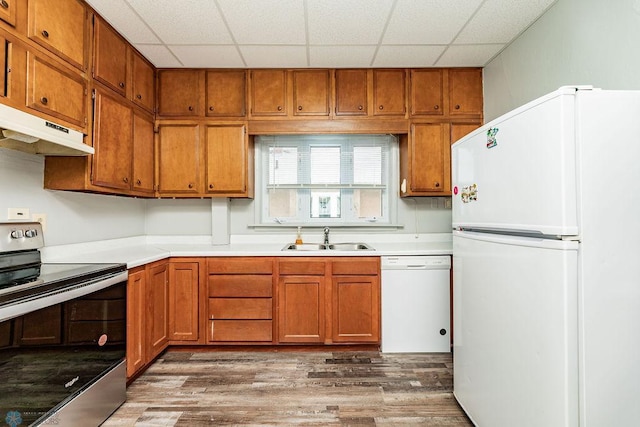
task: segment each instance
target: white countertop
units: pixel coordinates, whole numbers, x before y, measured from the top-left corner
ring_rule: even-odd
[[[361,236],[342,236],[334,242],[364,242],[373,247],[374,251],[281,251],[290,240],[287,236],[232,236],[229,244],[215,245],[211,243],[211,236],[141,236],[103,241],[46,247],[42,249],[43,262],[52,263],[77,262],[86,263],[126,263],[128,269],[170,257],[258,256],[382,256],[421,255],[448,255],[452,253],[451,235],[447,233],[416,235],[371,235],[365,239]]]

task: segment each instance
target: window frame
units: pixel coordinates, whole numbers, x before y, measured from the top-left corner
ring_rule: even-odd
[[[255,214],[256,226],[324,226],[369,227],[394,227],[397,216],[398,172],[398,135],[364,134],[349,134],[309,135],[301,135],[260,135],[255,137]],[[360,146],[372,146],[371,142],[362,142],[377,137],[383,137],[387,139],[377,145],[386,145],[386,159],[383,163],[381,171],[382,175],[382,184],[378,186],[364,185],[342,184],[334,186],[327,184],[326,189],[341,188],[341,212],[352,211],[353,197],[353,190],[360,188],[379,188],[383,190],[382,206],[383,216],[379,218],[356,218],[352,215],[344,215],[339,218],[311,218],[311,210],[310,197],[311,188],[326,188],[321,186],[309,186],[299,185],[298,198],[298,213],[297,217],[277,218],[269,217],[269,206],[267,194],[268,186],[265,182],[268,178],[268,147],[280,137],[278,145],[286,146],[285,139],[304,140],[302,146],[324,146],[339,145],[343,147],[342,142],[336,143],[341,138],[349,140],[348,146],[353,154],[353,147]],[[298,185],[280,185],[281,188],[296,188]],[[341,164],[341,176],[347,166]],[[301,197],[300,192],[308,192]],[[353,180],[353,172],[351,168],[351,178]]]

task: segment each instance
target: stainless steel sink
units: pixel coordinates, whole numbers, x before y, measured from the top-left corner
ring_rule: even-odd
[[[324,244],[307,243],[299,244],[292,243],[287,245],[281,250],[286,251],[294,250],[292,251],[311,251],[324,250],[347,251],[356,251],[369,250],[371,251],[375,249],[368,245],[364,243],[338,243],[326,245]]]
[[[329,244],[328,247],[329,250],[350,251],[373,250],[375,250],[372,247],[364,243],[336,243],[334,244]]]
[[[310,251],[323,250],[327,249],[326,245],[322,244],[305,243],[299,244],[291,243],[293,244],[288,244],[281,250],[285,251],[289,250],[302,251]]]

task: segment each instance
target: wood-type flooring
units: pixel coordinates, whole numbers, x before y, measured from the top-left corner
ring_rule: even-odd
[[[473,426],[452,395],[452,355],[443,353],[417,354],[383,354],[377,351],[298,351],[285,349],[268,351],[218,351],[196,352],[180,350],[169,350],[127,388],[127,401],[102,425],[106,427],[123,426],[295,426]]]

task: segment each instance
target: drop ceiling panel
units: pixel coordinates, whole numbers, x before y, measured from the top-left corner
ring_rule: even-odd
[[[483,6],[463,30],[454,43],[468,44],[473,43],[508,43],[516,37],[543,13],[555,0],[512,0],[508,8],[506,8],[503,0],[486,0]]]
[[[500,44],[490,44],[488,45],[463,45],[449,46],[435,65],[439,67],[452,67],[475,66],[481,67],[488,62],[507,45]]]
[[[124,37],[132,44],[139,43],[160,43],[160,41],[140,17],[129,5],[125,0],[112,0],[108,1],[90,0],[86,2],[94,8],[100,8],[101,16],[115,28],[119,30]],[[127,31],[122,31],[123,27]]]
[[[143,17],[153,32],[166,44],[231,44],[232,40],[223,20],[218,11],[213,5],[212,0],[183,0],[179,2],[172,0],[128,0],[135,11]]]
[[[310,64],[311,67],[324,68],[367,68],[371,66],[376,46],[312,46],[309,48]]]
[[[336,0],[325,0],[321,1],[307,1],[309,41],[310,45],[357,45],[378,44],[383,33],[385,25],[394,2],[390,0],[378,0],[374,2],[367,0],[354,0],[350,1]]]
[[[399,45],[404,44],[447,44],[451,42],[465,24],[473,15],[480,5],[482,0],[451,1],[447,0],[405,0],[398,1],[383,40],[383,44]]]
[[[284,0],[280,1],[268,0],[217,0],[220,6],[233,37],[238,44],[286,44],[293,45],[306,43],[305,28],[304,1],[296,0]]]
[[[245,59],[248,68],[305,68],[309,66],[307,62],[307,51],[305,46],[260,46],[250,45],[248,46],[240,46],[240,50],[242,55]]]
[[[182,64],[192,64],[196,68],[244,68],[244,63],[236,47],[232,45],[221,46],[201,45],[196,46],[190,45],[169,46],[169,47]]]
[[[445,49],[445,46],[380,46],[373,65],[375,67],[433,67],[438,59]]]
[[[180,62],[166,46],[162,45],[147,45],[139,44],[135,45],[136,49],[146,58],[158,68],[177,68],[184,67],[184,64]]]

